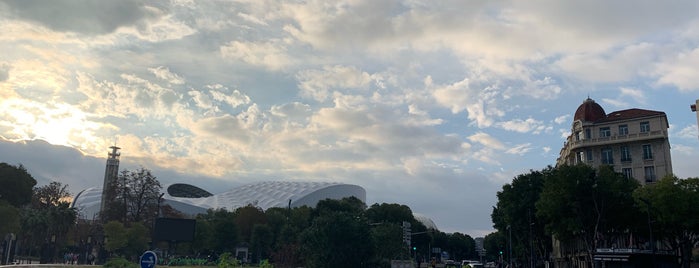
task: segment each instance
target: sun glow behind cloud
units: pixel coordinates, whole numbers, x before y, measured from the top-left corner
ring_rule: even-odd
[[[76,147],[89,152],[103,151],[103,138],[97,134],[102,130],[115,127],[108,124],[99,123],[88,117],[90,116],[76,107],[64,103],[58,104],[49,104],[17,99],[8,99],[0,102],[0,108],[3,120],[0,125],[11,129],[5,133],[5,138],[17,141],[39,139],[45,140],[52,144]]]

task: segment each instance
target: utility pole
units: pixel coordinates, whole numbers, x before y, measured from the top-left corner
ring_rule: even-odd
[[[507,235],[509,236],[508,241],[508,249],[509,253],[508,254],[509,261],[508,262],[510,267],[512,267],[512,244],[511,231],[511,227],[508,223],[507,229],[509,234]]]

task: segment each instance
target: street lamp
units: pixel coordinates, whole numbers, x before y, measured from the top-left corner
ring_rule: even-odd
[[[512,244],[511,231],[511,227],[508,223],[507,227],[508,231],[509,234],[507,235],[509,236],[508,241],[508,257],[509,261],[508,261],[510,268],[512,265]]]
[[[647,208],[647,219],[649,231],[649,237],[651,250],[652,256],[652,263],[654,267],[655,265],[655,245],[653,237],[652,226],[651,222],[650,213],[651,206],[650,201],[644,198],[640,198],[641,201],[646,204]]]

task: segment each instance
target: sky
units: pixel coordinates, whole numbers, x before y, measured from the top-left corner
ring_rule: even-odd
[[[483,236],[494,230],[489,216],[497,201],[496,193],[518,175],[553,166],[570,128],[575,110],[589,96],[609,112],[631,108],[664,111],[668,117],[673,170],[679,178],[699,177],[697,116],[689,108],[699,96],[699,2],[635,0],[535,1],[426,1],[414,0],[281,1],[263,0],[215,1],[173,0],[169,1],[1,0],[0,9],[0,162],[24,165],[40,184],[56,181],[66,184],[73,195],[88,187],[101,186],[109,146],[121,146],[121,169],[149,168],[164,185],[183,181],[216,193],[244,184],[272,180],[341,182],[358,185],[367,190],[367,203],[398,203],[431,218],[441,231]]]

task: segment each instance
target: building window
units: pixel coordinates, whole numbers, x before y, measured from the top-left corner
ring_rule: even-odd
[[[593,158],[592,149],[588,149],[586,150],[587,160],[588,162],[592,162],[593,160]]]
[[[611,148],[605,148],[601,150],[601,158],[602,164],[613,165],[613,152]]]
[[[643,133],[650,132],[650,125],[648,121],[643,121],[645,122],[640,122],[640,132]]]
[[[581,151],[577,153],[577,157],[576,162],[579,163],[583,163],[584,161],[584,153],[585,152]]]
[[[653,159],[652,148],[650,144],[646,144],[642,146],[643,150],[643,159],[646,160],[651,160]]]
[[[625,136],[628,135],[628,126],[626,125],[619,125],[619,134],[617,135],[621,136]]]
[[[647,183],[656,181],[655,175],[654,168],[653,166],[646,166],[645,168],[644,166],[645,180]]]
[[[591,134],[591,130],[588,128],[589,129],[585,129],[585,139],[590,139],[592,138]]]
[[[576,137],[576,141],[579,141],[583,139],[582,137],[582,133],[583,132],[580,131],[576,132],[575,137]]]
[[[621,159],[619,159],[623,162],[629,162],[632,160],[630,151],[629,146],[625,145],[624,146],[620,146]]]
[[[633,176],[632,172],[632,168],[622,168],[622,174],[628,179],[632,178]]]
[[[604,137],[608,137],[611,136],[611,132],[609,127],[602,127],[601,129],[600,127],[600,132],[599,134],[600,138]]]

